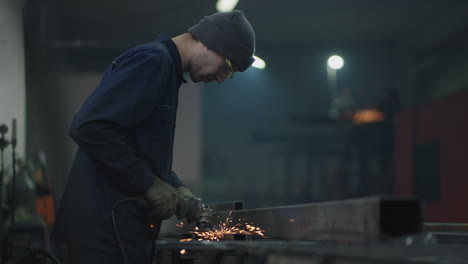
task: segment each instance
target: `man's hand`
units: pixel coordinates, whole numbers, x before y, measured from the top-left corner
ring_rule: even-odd
[[[177,193],[176,189],[164,182],[160,179],[156,177],[154,182],[150,188],[142,196],[147,200],[151,207],[150,216],[163,220],[165,220],[169,218],[175,214],[177,209],[178,204],[186,204],[185,201],[179,201],[179,199],[184,199],[181,195]]]
[[[178,194],[187,200],[192,199],[190,198],[196,199],[198,198],[191,192],[189,188],[185,187],[179,187],[177,190]]]

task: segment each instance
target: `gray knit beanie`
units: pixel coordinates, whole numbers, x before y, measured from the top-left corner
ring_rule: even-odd
[[[225,12],[215,13],[209,16],[205,16],[199,23],[188,29],[188,32],[192,33],[195,37],[210,49],[231,60],[233,64],[238,66],[241,72],[247,69],[254,61],[253,55],[255,51],[255,33],[251,25],[246,18],[243,12],[239,10],[235,10],[231,12]]]

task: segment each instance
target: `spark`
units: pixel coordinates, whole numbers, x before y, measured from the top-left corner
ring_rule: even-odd
[[[217,241],[225,239],[229,236],[237,234],[252,235],[257,235],[264,238],[268,238],[265,235],[265,230],[263,230],[259,227],[254,226],[253,223],[240,222],[232,225],[232,210],[224,221],[221,221],[213,227],[202,231],[197,227],[192,230],[188,231],[198,237],[198,241],[207,240],[212,240]],[[192,240],[184,239],[179,242],[193,241]],[[245,219],[237,219],[240,221],[245,221]],[[182,226],[176,225],[183,228],[183,224]]]

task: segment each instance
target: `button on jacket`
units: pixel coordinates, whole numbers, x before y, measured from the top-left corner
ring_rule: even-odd
[[[106,250],[115,247],[115,238],[111,216],[113,205],[121,198],[131,196],[138,197],[152,185],[155,176],[177,188],[183,184],[172,170],[173,147],[179,88],[184,80],[180,56],[175,43],[167,36],[161,33],[155,41],[131,49],[121,55],[109,65],[99,85],[87,99],[72,121],[70,135],[79,146],[60,205],[52,235],[52,240]],[[144,212],[131,202],[116,209],[116,222],[125,243],[138,246],[144,237],[147,227],[144,218]]]

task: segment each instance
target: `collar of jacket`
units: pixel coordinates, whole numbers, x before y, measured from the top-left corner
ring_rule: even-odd
[[[167,48],[174,62],[175,62],[179,77],[183,83],[187,83],[188,82],[184,79],[182,66],[180,54],[178,50],[176,45],[168,35],[164,33],[162,33],[157,36],[156,42],[157,41],[164,44]]]

